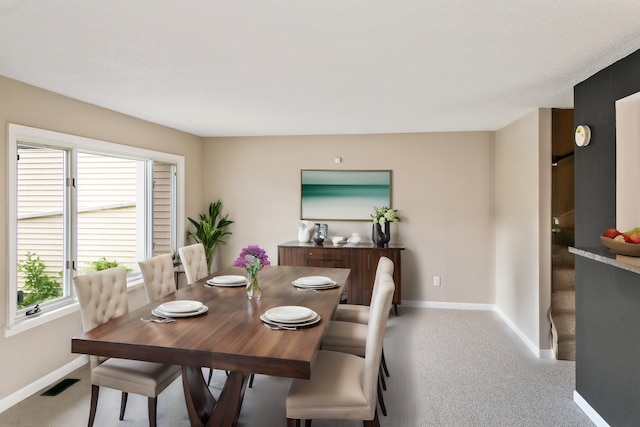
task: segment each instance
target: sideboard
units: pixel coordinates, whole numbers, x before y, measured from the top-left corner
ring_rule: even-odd
[[[370,303],[376,270],[379,258],[384,256],[392,260],[394,264],[394,273],[395,291],[393,299],[394,309],[397,316],[397,305],[401,303],[401,252],[405,249],[403,245],[395,244],[390,244],[380,247],[373,244],[360,243],[356,244],[333,245],[331,242],[320,245],[313,243],[303,243],[296,241],[292,241],[278,245],[278,265],[307,266],[342,268],[351,268],[350,284],[347,290],[347,303],[352,304],[369,305]]]

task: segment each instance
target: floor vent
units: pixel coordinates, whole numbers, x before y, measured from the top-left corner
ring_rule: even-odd
[[[51,388],[43,393],[42,392],[42,396],[55,396],[61,393],[75,383],[79,381],[79,379],[68,378],[63,380]]]

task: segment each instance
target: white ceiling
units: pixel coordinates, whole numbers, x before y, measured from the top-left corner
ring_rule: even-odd
[[[573,0],[219,0],[0,0],[0,75],[113,110],[202,136],[331,134],[450,131],[459,130],[496,130],[538,107],[572,108],[572,87],[603,68],[640,48],[640,0]]]

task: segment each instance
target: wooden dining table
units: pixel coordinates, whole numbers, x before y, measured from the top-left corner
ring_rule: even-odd
[[[350,270],[338,268],[281,266],[268,266],[259,272],[263,296],[257,300],[249,300],[244,286],[209,286],[206,281],[211,277],[225,275],[245,275],[244,270],[232,267],[221,270],[156,301],[150,303],[73,338],[70,351],[76,353],[182,365],[182,382],[191,426],[234,426],[237,422],[249,375],[253,373],[285,377],[308,379],[311,374],[311,363],[320,345],[327,326],[339,302],[344,287],[348,285]],[[318,324],[293,330],[275,330],[267,327],[259,318],[266,310],[281,306],[303,306],[313,310],[322,317]],[[208,311],[198,316],[177,318],[175,322],[167,323],[144,322],[140,318],[149,318],[153,309],[164,303],[176,300],[198,300],[208,307]],[[337,282],[338,287],[324,290],[301,290],[291,284],[295,279],[307,276],[326,276]],[[227,379],[218,399],[213,396],[202,374],[204,366],[228,371]]]

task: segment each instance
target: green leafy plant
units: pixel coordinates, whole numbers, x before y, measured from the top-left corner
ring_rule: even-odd
[[[195,228],[195,231],[188,231],[188,236],[193,238],[197,243],[201,243],[204,246],[208,269],[210,271],[214,252],[218,244],[225,244],[224,237],[233,233],[224,230],[235,221],[228,220],[228,215],[221,216],[222,202],[219,200],[215,202],[211,202],[207,214],[199,214],[199,220],[187,218]]]
[[[87,263],[91,266],[89,271],[101,271],[105,270],[119,266],[117,260],[110,261],[105,258],[107,257],[101,257],[99,260]],[[126,270],[128,272],[132,271],[132,269],[127,267]]]
[[[62,296],[62,288],[60,283],[55,279],[44,273],[46,267],[44,263],[37,254],[27,251],[26,258],[18,263],[18,271],[22,273],[24,277],[24,287],[23,285],[24,297],[18,308],[26,307],[51,299]]]
[[[400,218],[397,215],[397,210],[388,207],[384,206],[380,208],[374,206],[374,214],[371,214],[371,218],[373,219],[373,223],[382,225],[388,222],[399,222]]]

